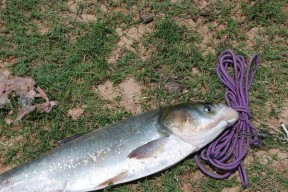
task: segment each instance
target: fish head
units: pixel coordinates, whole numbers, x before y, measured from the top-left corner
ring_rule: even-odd
[[[164,108],[159,118],[159,125],[171,131],[175,135],[197,147],[201,148],[216,138],[222,132],[228,127],[232,125],[237,121],[238,117],[237,111],[223,104],[203,103],[199,103],[195,104],[182,104],[171,107]]]

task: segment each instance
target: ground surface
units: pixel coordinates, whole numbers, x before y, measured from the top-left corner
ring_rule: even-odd
[[[288,144],[275,139],[281,132],[279,121],[287,121],[288,96],[288,28],[287,24],[288,14],[288,5],[286,1],[276,0],[248,1],[204,1],[186,1],[182,0],[144,1],[103,1],[43,1],[31,0],[21,1],[3,0],[0,6],[0,70],[8,69],[15,75],[32,77],[51,99],[59,101],[59,105],[48,114],[33,113],[28,116],[18,125],[7,125],[4,120],[10,108],[0,110],[0,173],[38,156],[56,146],[59,140],[78,133],[84,133],[96,128],[115,122],[141,112],[163,106],[182,102],[205,101],[224,101],[223,96],[224,90],[215,72],[217,57],[224,49],[229,48],[248,57],[255,51],[260,55],[261,65],[250,92],[250,103],[255,127],[276,133],[265,139],[261,147],[251,149],[244,163],[248,171],[249,185],[245,191],[285,191],[288,187]],[[203,175],[196,166],[192,157],[174,167],[157,175],[142,179],[131,184],[111,188],[106,191],[222,191],[231,192],[243,190],[237,174],[224,181],[213,180]],[[154,21],[148,24],[142,24],[139,19],[138,12],[142,8],[150,15],[154,15]]]

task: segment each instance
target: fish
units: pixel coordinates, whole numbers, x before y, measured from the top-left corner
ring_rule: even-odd
[[[199,150],[212,141],[226,129],[236,122],[238,118],[238,113],[233,109],[223,104],[201,103],[183,103],[146,112],[110,125],[102,127],[63,143],[51,151],[33,160],[0,175],[0,192],[82,192],[99,190],[111,185],[115,185],[125,183],[151,175],[164,170],[178,163],[190,155]]]

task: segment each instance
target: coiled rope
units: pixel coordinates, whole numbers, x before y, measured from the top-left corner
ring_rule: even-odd
[[[202,150],[199,155],[194,156],[196,163],[204,174],[217,179],[223,179],[228,177],[233,173],[238,170],[243,187],[248,186],[248,177],[244,166],[242,162],[247,154],[250,146],[253,145],[259,145],[260,143],[256,130],[251,123],[251,116],[249,108],[249,99],[248,92],[252,84],[253,79],[259,66],[259,59],[256,54],[252,55],[248,63],[247,67],[245,67],[245,58],[241,55],[237,55],[231,50],[226,50],[219,56],[216,71],[220,79],[226,88],[225,97],[227,105],[238,111],[239,115],[239,119],[231,128],[226,130],[222,135],[203,149]],[[209,171],[202,163],[202,162],[213,166],[214,171]],[[229,74],[233,72],[233,75]]]

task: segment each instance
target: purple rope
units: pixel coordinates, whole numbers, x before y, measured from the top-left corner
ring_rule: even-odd
[[[233,126],[231,129],[227,129],[224,133],[206,147],[200,152],[200,156],[196,155],[194,157],[197,165],[202,172],[211,177],[218,179],[223,179],[228,177],[233,173],[238,170],[243,187],[248,186],[248,177],[245,168],[242,163],[249,150],[250,145],[259,145],[260,143],[255,129],[250,122],[251,116],[249,108],[249,101],[248,92],[252,84],[253,79],[259,66],[259,59],[257,55],[252,55],[245,71],[245,59],[242,55],[237,55],[231,50],[227,50],[222,52],[218,59],[218,64],[216,70],[217,74],[226,88],[225,98],[228,105],[238,111],[239,115],[239,119]],[[212,165],[214,168],[215,172],[212,172],[206,169],[200,161],[201,158],[206,163]],[[234,76],[230,74],[231,68],[233,71]]]

